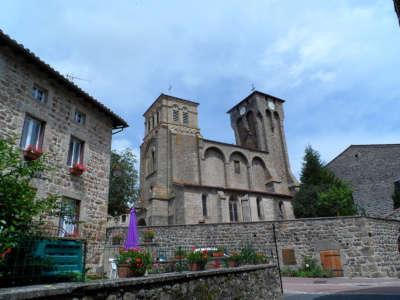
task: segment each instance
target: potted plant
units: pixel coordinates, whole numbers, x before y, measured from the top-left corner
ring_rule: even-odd
[[[72,166],[69,170],[71,174],[76,176],[80,176],[84,173],[83,172],[87,171],[87,168],[82,164],[78,163]]]
[[[43,153],[42,149],[39,147],[32,145],[28,145],[24,151],[23,149],[23,155],[25,160],[30,161],[32,161],[38,159]]]
[[[136,248],[132,248],[134,249],[129,249],[121,251],[119,256],[117,257],[118,277],[123,278],[134,276],[134,277],[141,276],[145,275],[146,271],[151,268],[152,260],[150,253],[142,249]]]
[[[190,271],[195,271],[204,270],[206,263],[207,265],[208,257],[208,252],[205,250],[201,251],[200,249],[195,249],[193,250],[187,254],[187,260],[189,267]]]
[[[112,244],[115,245],[120,245],[123,239],[124,238],[120,235],[114,235],[112,238]]]
[[[241,260],[241,255],[237,252],[233,252],[228,256],[227,261],[227,263],[229,267],[237,267],[239,264]]]
[[[183,249],[182,248],[180,245],[179,248],[178,246],[175,252],[175,259],[180,260],[184,259],[186,256],[186,251]]]
[[[155,231],[152,229],[146,229],[144,232],[144,241],[147,242],[152,242],[154,237],[155,237]]]
[[[117,256],[116,260],[118,275],[119,278],[126,278],[131,276],[131,272],[129,263],[130,261],[128,253],[128,251],[120,249],[120,254]]]

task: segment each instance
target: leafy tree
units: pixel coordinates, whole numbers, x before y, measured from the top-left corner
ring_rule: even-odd
[[[0,260],[5,257],[3,254],[15,247],[23,238],[36,234],[43,223],[43,218],[54,211],[58,197],[51,195],[44,198],[40,198],[36,196],[36,189],[31,186],[32,179],[40,177],[42,171],[50,171],[44,162],[44,156],[34,161],[26,161],[22,158],[21,151],[13,142],[0,139]]]
[[[394,209],[396,209],[400,207],[400,189],[396,188],[395,189],[394,194],[392,196]]]
[[[293,203],[294,212],[297,217],[316,217],[354,215],[357,211],[352,197],[352,193],[349,187],[329,170],[322,163],[318,152],[309,146],[305,149],[305,153],[301,177],[301,182],[300,189],[295,196]]]
[[[135,155],[131,149],[128,148],[123,151],[119,152],[113,150],[111,154],[111,158],[110,187],[109,194],[108,213],[113,216],[124,214],[128,208],[132,207],[136,201],[139,193],[138,186],[138,172],[135,167],[135,163],[137,162]]]

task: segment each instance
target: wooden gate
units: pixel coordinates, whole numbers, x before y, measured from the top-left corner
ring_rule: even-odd
[[[322,250],[324,251],[320,251],[321,264],[325,270],[331,270],[336,277],[342,277],[343,273],[341,261],[340,254],[339,250]]]

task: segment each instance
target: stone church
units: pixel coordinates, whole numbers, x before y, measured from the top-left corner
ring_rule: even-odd
[[[258,91],[254,91],[228,111],[237,144],[229,144],[202,138],[198,124],[198,103],[164,94],[160,95],[144,114],[145,122],[145,136],[140,149],[140,174],[141,194],[139,204],[139,224],[156,225],[234,222],[249,222],[267,220],[289,219],[294,218],[291,201],[294,192],[298,184],[290,169],[284,132],[284,117],[283,106],[284,100]]]

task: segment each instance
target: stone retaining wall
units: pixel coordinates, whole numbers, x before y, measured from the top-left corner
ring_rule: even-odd
[[[340,217],[338,218],[321,218],[288,220],[268,222],[234,223],[162,226],[152,226],[156,233],[155,242],[159,248],[172,253],[178,245],[189,247],[194,246],[221,246],[229,250],[239,250],[245,243],[250,243],[258,250],[267,252],[275,249],[272,226],[275,223],[278,251],[282,267],[298,267],[302,263],[304,255],[312,256],[320,262],[320,251],[327,250],[339,250],[344,276],[379,277],[383,276],[398,277],[400,268],[400,257],[397,244],[397,240],[399,233],[400,222],[395,220],[389,220],[361,217]],[[285,265],[282,259],[282,249],[294,251],[295,265]],[[127,227],[114,227],[108,229],[107,236],[109,242],[114,234],[125,234]],[[141,237],[143,230],[149,227],[139,227]]]
[[[61,299],[87,300],[102,299],[112,300],[155,299],[169,300],[186,299],[275,299],[282,299],[280,282],[277,267],[269,265],[256,265],[225,269],[218,269],[196,272],[170,273],[145,277],[114,280],[95,281],[86,283],[65,283],[49,285],[32,286],[0,290],[0,299],[14,300],[21,299],[46,299],[50,300]]]

